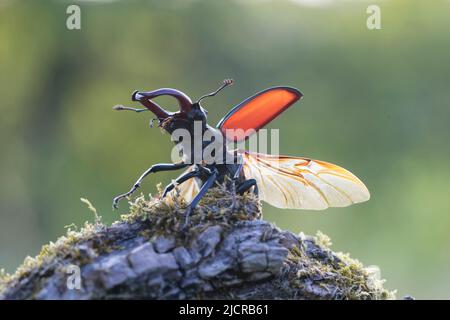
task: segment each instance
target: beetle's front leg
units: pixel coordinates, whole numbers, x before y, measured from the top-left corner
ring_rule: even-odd
[[[126,193],[116,196],[113,200],[113,208],[116,209],[118,208],[118,202],[122,199],[129,196],[135,192],[137,188],[139,188],[143,179],[148,175],[151,173],[154,173],[162,171],[171,171],[180,169],[184,168],[188,166],[188,164],[181,162],[180,163],[172,164],[157,164],[152,166],[143,173],[137,180],[134,184],[132,188]]]

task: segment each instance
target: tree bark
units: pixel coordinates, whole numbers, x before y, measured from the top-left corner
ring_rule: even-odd
[[[322,233],[315,237],[300,235],[278,229],[274,224],[260,220],[260,207],[255,199],[238,199],[238,205],[232,197],[222,203],[218,201],[203,204],[196,215],[200,220],[193,219],[193,224],[197,224],[196,232],[179,230],[175,218],[169,227],[170,214],[177,216],[178,207],[169,207],[158,202],[146,202],[142,199],[132,204],[130,216],[108,227],[98,222],[94,225],[87,225],[79,232],[71,231],[55,243],[45,247],[37,258],[27,260],[13,276],[4,277],[0,298],[5,299],[106,299],[113,298],[152,299],[393,299],[394,294],[384,289],[375,269],[365,268],[357,261],[329,249],[327,245],[328,239]],[[79,267],[81,287],[77,289],[76,275]],[[221,208],[227,208],[227,212],[220,212]],[[167,210],[159,216],[155,214]]]

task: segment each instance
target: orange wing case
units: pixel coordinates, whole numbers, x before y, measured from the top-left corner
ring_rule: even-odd
[[[266,125],[303,96],[301,92],[294,88],[288,87],[273,87],[260,92],[245,100],[232,109],[218,124],[217,126],[229,141],[233,141],[237,142],[245,140],[253,133],[257,131]]]

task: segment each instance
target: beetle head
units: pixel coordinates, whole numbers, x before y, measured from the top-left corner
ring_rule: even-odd
[[[192,132],[195,121],[202,121],[202,127],[206,128],[207,111],[201,107],[200,103],[197,102],[193,103],[189,96],[178,90],[169,88],[163,88],[154,91],[146,92],[135,91],[132,95],[132,101],[138,101],[157,116],[161,127],[166,131],[170,133],[177,129],[185,129]],[[164,109],[151,100],[152,99],[164,95],[173,96],[178,102],[180,110],[176,112],[170,112]]]
[[[202,99],[216,95],[221,90],[234,82],[230,79],[226,79],[219,88],[215,91],[200,97],[194,104],[188,95],[178,90],[170,88],[162,88],[157,90],[146,92],[135,91],[132,95],[132,101],[138,101],[157,116],[161,127],[165,130],[170,133],[177,129],[185,129],[192,133],[195,121],[201,121],[202,125],[202,131],[206,130],[207,122],[207,110],[202,107],[200,103]],[[153,103],[152,99],[164,95],[173,96],[179,104],[180,110],[176,112],[170,112],[164,109],[154,102]]]

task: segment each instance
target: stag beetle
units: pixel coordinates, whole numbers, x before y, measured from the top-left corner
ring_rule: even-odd
[[[214,96],[234,81],[227,78],[216,91],[203,95],[195,103],[184,93],[176,89],[164,88],[147,92],[135,91],[132,95],[132,100],[139,102],[147,108],[141,109],[125,107],[121,105],[115,106],[114,110],[128,110],[137,112],[150,111],[156,116],[160,127],[171,135],[178,129],[186,130],[191,136],[195,136],[195,123],[200,124],[201,134],[211,133],[216,137],[224,137],[220,143],[222,147],[215,162],[207,163],[203,161],[183,160],[177,163],[155,164],[145,171],[137,180],[129,191],[114,198],[112,206],[116,209],[120,200],[133,194],[140,186],[143,179],[151,173],[189,168],[165,188],[162,197],[166,197],[176,186],[180,188],[179,194],[189,203],[185,213],[185,227],[188,223],[189,216],[204,195],[216,182],[224,183],[228,177],[230,185],[237,194],[243,194],[252,189],[262,200],[280,208],[320,210],[330,207],[342,207],[367,200],[371,197],[365,185],[352,173],[336,165],[326,162],[307,158],[272,155],[241,150],[230,150],[226,142],[240,142],[244,141],[279,115],[297,101],[303,97],[302,93],[295,88],[283,86],[273,87],[257,93],[234,107],[223,117],[215,128],[207,124],[207,112],[199,103],[205,98]],[[168,112],[152,100],[163,95],[172,96],[177,100],[180,110],[176,112]],[[194,139],[181,152],[195,154],[195,143],[199,142]],[[200,141],[201,145],[202,152],[210,145],[211,141]],[[176,145],[181,141],[174,139]]]

